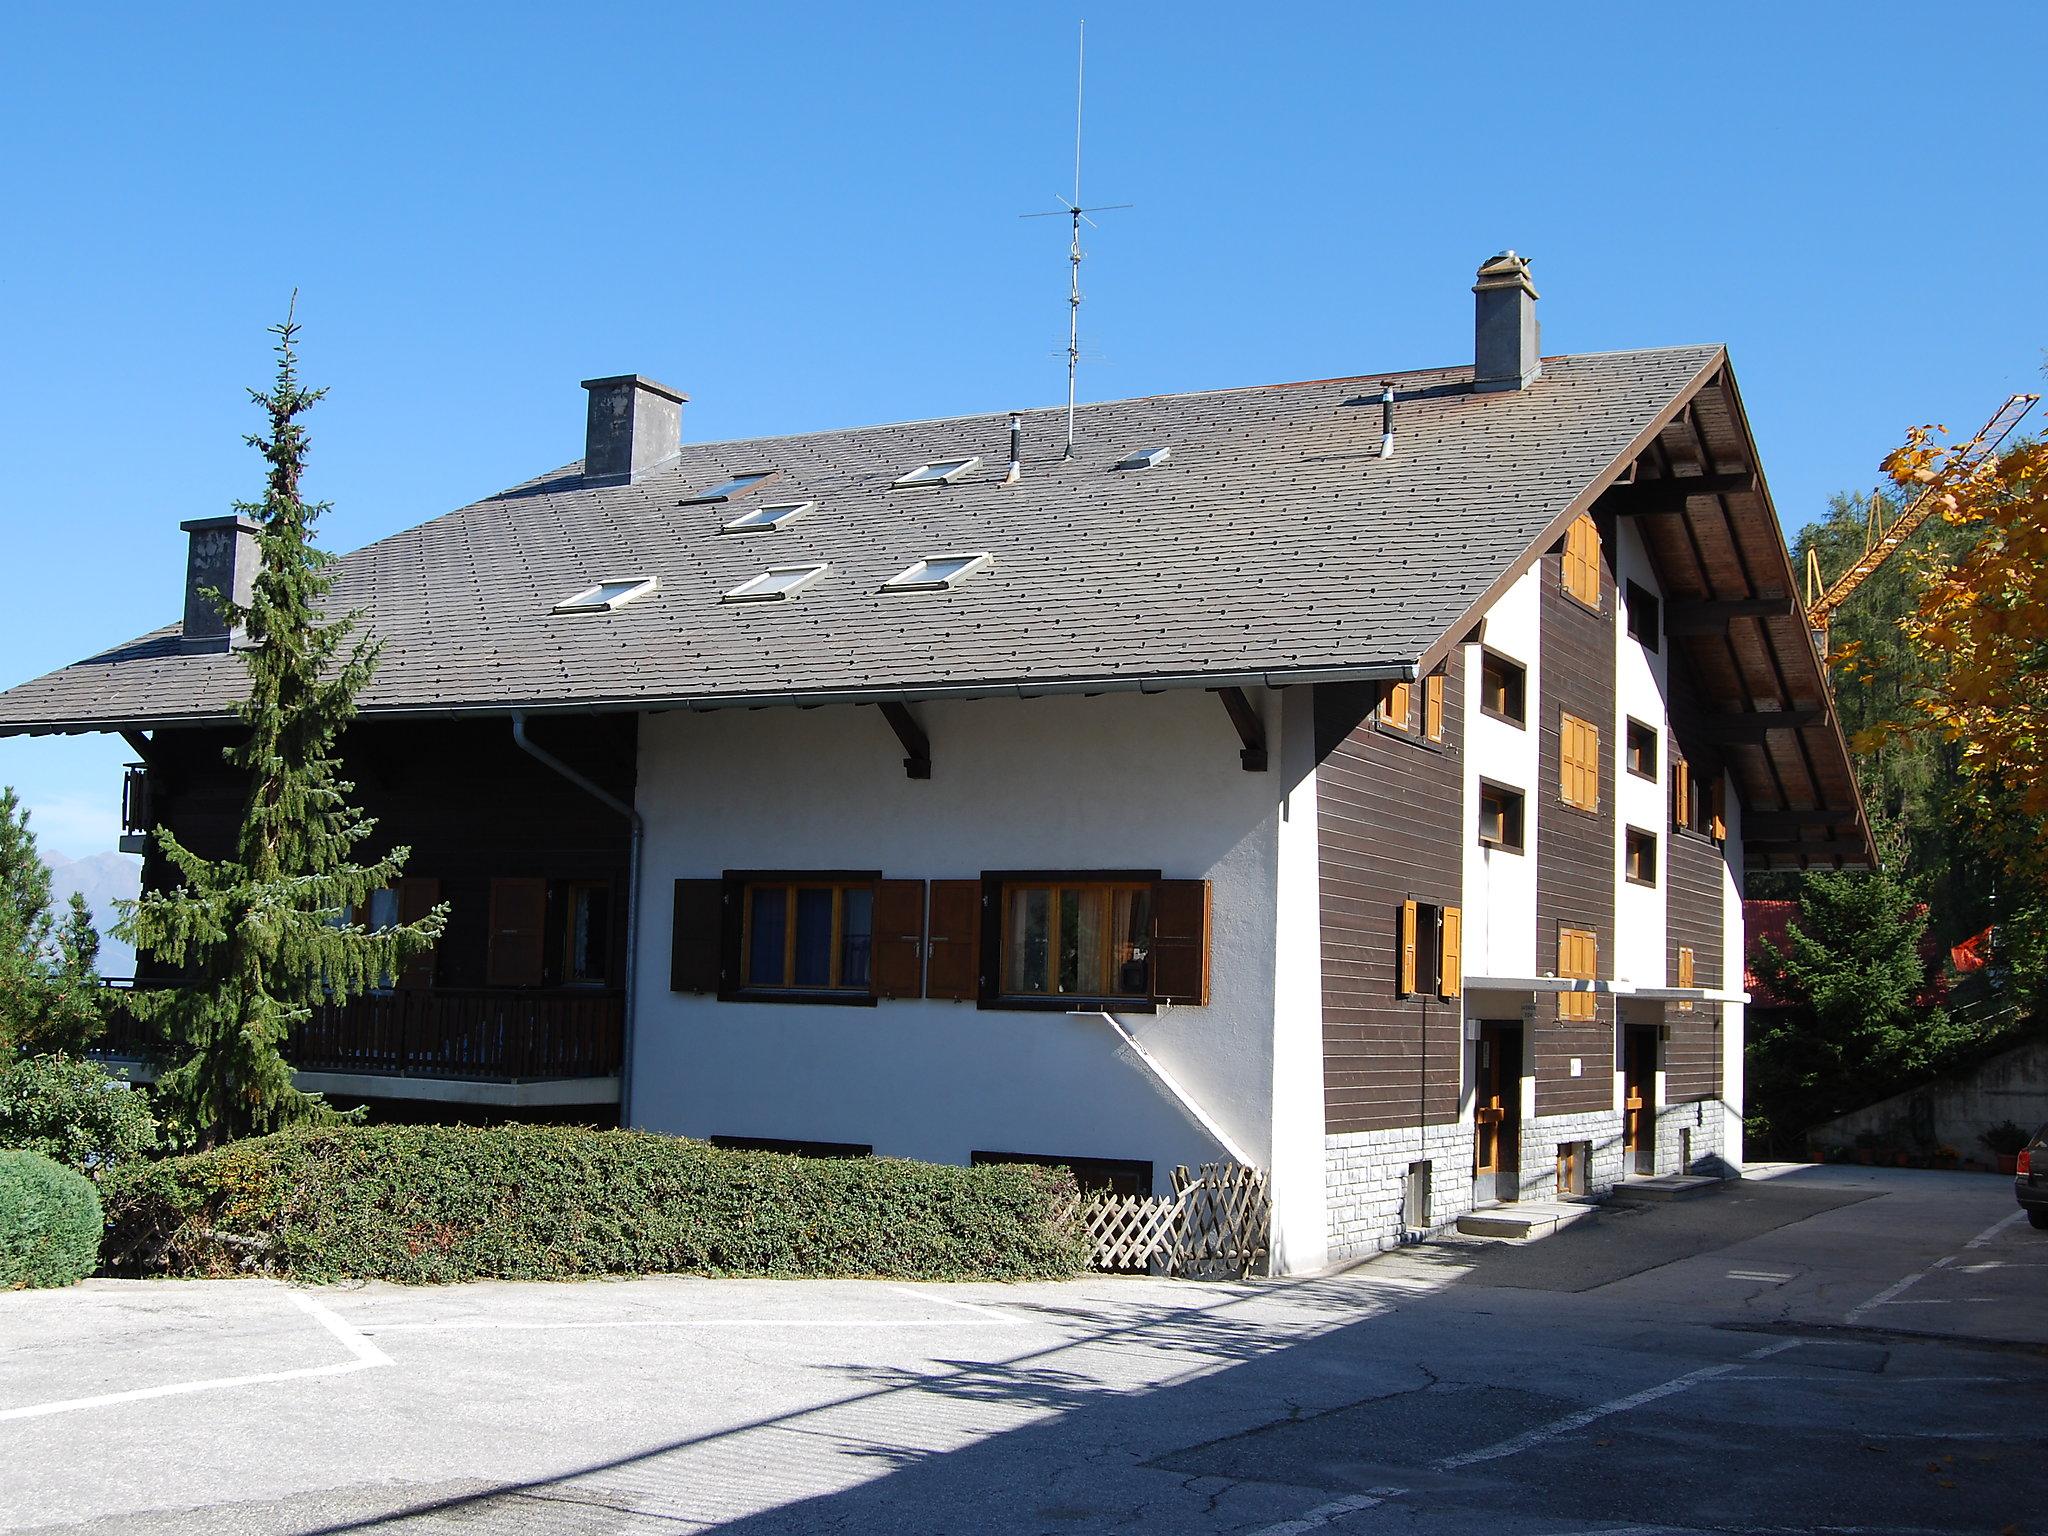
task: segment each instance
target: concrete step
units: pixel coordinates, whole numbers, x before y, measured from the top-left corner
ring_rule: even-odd
[[[1718,1187],[1723,1181],[1715,1177],[1674,1174],[1647,1178],[1639,1177],[1626,1180],[1613,1189],[1609,1199],[1623,1203],[1637,1203],[1664,1202],[1692,1197]]]
[[[1593,1214],[1598,1207],[1590,1203],[1521,1201],[1480,1207],[1459,1218],[1455,1226],[1462,1235],[1527,1241],[1546,1237],[1566,1226]]]

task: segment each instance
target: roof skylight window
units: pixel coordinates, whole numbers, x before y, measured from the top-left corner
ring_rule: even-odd
[[[725,502],[738,499],[774,476],[777,471],[769,470],[740,474],[684,498],[679,504],[684,505]]]
[[[1121,471],[1136,471],[1156,467],[1169,461],[1173,451],[1168,447],[1154,447],[1136,451],[1128,455],[1117,463],[1114,468]]]
[[[884,591],[926,591],[945,590],[956,586],[993,563],[992,555],[985,552],[933,556],[922,559],[884,583]]]
[[[821,563],[774,566],[723,594],[723,602],[734,603],[788,600],[818,582],[828,571],[830,566]]]
[[[811,512],[818,505],[815,500],[764,503],[753,507],[722,525],[721,533],[745,533],[782,528]]]
[[[554,613],[593,613],[614,611],[656,589],[659,583],[656,577],[605,580],[600,582],[555,605]]]
[[[916,486],[949,484],[980,467],[983,460],[978,456],[930,461],[894,480],[892,488]]]

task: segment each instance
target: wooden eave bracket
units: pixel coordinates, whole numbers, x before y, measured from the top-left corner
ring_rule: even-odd
[[[1741,618],[1804,618],[1804,609],[1795,597],[1786,596],[1696,601],[1673,601],[1666,606],[1665,631],[1673,636],[1724,634],[1732,621]]]
[[[900,701],[881,702],[880,710],[905,750],[904,768],[907,777],[914,780],[930,780],[932,767],[929,741],[927,735],[911,714],[907,706]]]
[[[1269,759],[1266,735],[1263,720],[1251,704],[1242,688],[1233,686],[1214,690],[1219,696],[1242,743],[1240,758],[1243,769],[1248,772],[1268,771]]]

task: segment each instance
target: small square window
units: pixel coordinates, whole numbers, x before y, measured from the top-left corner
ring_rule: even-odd
[[[1656,595],[1636,582],[1631,581],[1626,584],[1626,618],[1628,634],[1650,652],[1659,650],[1660,624],[1660,602]]]
[[[1658,778],[1659,734],[1654,728],[1631,718],[1627,723],[1626,743],[1627,767],[1631,774],[1654,782]]]
[[[1519,853],[1524,849],[1524,817],[1525,797],[1522,791],[1481,781],[1479,792],[1478,841],[1482,846]]]
[[[763,503],[753,507],[722,525],[721,534],[747,533],[782,528],[805,516],[816,508],[817,504],[814,500]]]
[[[885,591],[926,591],[947,590],[993,564],[992,555],[983,552],[926,557],[882,584]]]
[[[776,566],[723,594],[723,601],[731,603],[789,600],[820,580],[830,570],[828,565],[820,563]]]
[[[725,502],[738,499],[773,477],[776,471],[768,470],[738,474],[683,499],[679,505]]]
[[[1625,871],[1628,881],[1636,884],[1654,886],[1657,880],[1658,848],[1655,833],[1631,827],[1625,830]]]
[[[949,484],[980,467],[982,461],[979,455],[929,462],[897,478],[892,484],[892,488]]]
[[[1169,461],[1173,455],[1170,447],[1154,447],[1133,452],[1118,462],[1113,468],[1120,471],[1136,471],[1156,467]]]
[[[558,603],[552,611],[559,614],[612,612],[655,590],[659,584],[657,578],[617,579],[602,581]]]
[[[1482,652],[1480,695],[1480,705],[1483,713],[1516,725],[1524,725],[1526,720],[1526,670],[1522,665],[1487,649]]]

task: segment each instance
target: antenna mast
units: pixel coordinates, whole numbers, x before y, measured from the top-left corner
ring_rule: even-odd
[[[1064,216],[1070,220],[1070,249],[1069,340],[1067,348],[1067,416],[1065,458],[1073,457],[1076,437],[1076,385],[1080,357],[1078,319],[1081,304],[1080,271],[1083,255],[1080,231],[1083,222],[1097,228],[1089,213],[1133,207],[1129,203],[1084,207],[1081,202],[1082,136],[1085,71],[1085,21],[1081,21],[1077,44],[1074,181],[1072,198],[1055,198],[1061,205],[1057,210],[1022,215],[1026,218]]]

